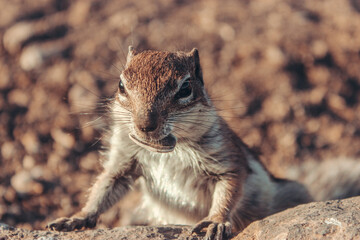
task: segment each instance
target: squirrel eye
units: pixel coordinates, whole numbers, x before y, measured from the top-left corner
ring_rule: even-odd
[[[189,87],[190,84],[188,80],[186,80],[182,85],[180,89],[181,90],[183,90]]]
[[[185,80],[180,89],[176,95],[175,94],[175,99],[185,98],[186,97],[190,96],[192,92],[192,90],[189,80]]]
[[[119,90],[121,94],[125,94],[125,88],[123,84],[122,80],[120,80],[119,85]]]

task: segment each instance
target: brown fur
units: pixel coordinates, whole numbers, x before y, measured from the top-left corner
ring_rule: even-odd
[[[298,183],[274,178],[241,140],[217,114],[204,88],[198,51],[195,49],[188,53],[178,52],[145,51],[138,54],[130,47],[125,71],[121,75],[123,89],[118,91],[112,107],[114,122],[108,158],[104,165],[104,170],[91,190],[88,202],[81,213],[70,218],[63,218],[49,224],[49,228],[59,230],[71,230],[86,227],[93,227],[98,216],[121,198],[138,178],[143,179],[144,205],[140,212],[148,213],[144,219],[148,224],[167,223],[196,224],[193,232],[198,233],[207,227],[205,239],[220,239],[231,236],[231,231],[240,231],[253,221],[278,211],[311,200],[304,188]],[[164,153],[164,148],[174,143],[173,148]],[[183,88],[186,89],[185,94],[180,94]]]

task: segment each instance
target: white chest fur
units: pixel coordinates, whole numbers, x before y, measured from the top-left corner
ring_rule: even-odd
[[[203,217],[207,215],[211,205],[212,195],[215,184],[214,180],[206,174],[206,169],[202,169],[199,163],[200,158],[205,157],[194,148],[187,144],[178,144],[173,152],[169,153],[155,153],[144,150],[140,151],[136,157],[142,169],[146,188],[145,195],[145,203],[151,204],[156,216],[151,217],[156,218],[157,222],[165,223],[169,221],[174,223],[174,219],[169,219],[169,213],[176,213],[178,220],[181,214],[183,218],[192,219],[195,215],[198,221],[199,216]],[[167,209],[166,216],[160,212],[155,210],[154,204],[161,204],[161,210]],[[179,223],[184,223],[184,221],[176,221]]]

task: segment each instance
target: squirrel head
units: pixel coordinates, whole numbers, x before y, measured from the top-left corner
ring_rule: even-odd
[[[130,138],[139,145],[149,150],[157,152],[169,152],[173,150],[178,140],[194,137],[194,127],[199,128],[199,113],[210,107],[210,103],[205,91],[198,50],[194,48],[191,52],[178,52],[156,51],[149,50],[141,52],[136,52],[130,45],[129,49],[126,66],[120,76],[119,87],[116,96],[116,103],[130,115]]]

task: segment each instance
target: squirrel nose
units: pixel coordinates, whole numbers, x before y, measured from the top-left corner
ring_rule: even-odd
[[[137,128],[143,132],[148,133],[156,130],[158,126],[158,113],[154,111],[148,112],[137,114],[136,121],[137,119],[136,124]]]
[[[151,124],[146,126],[141,126],[139,129],[144,132],[151,132],[155,130],[156,130],[157,126],[156,122],[155,124]]]

